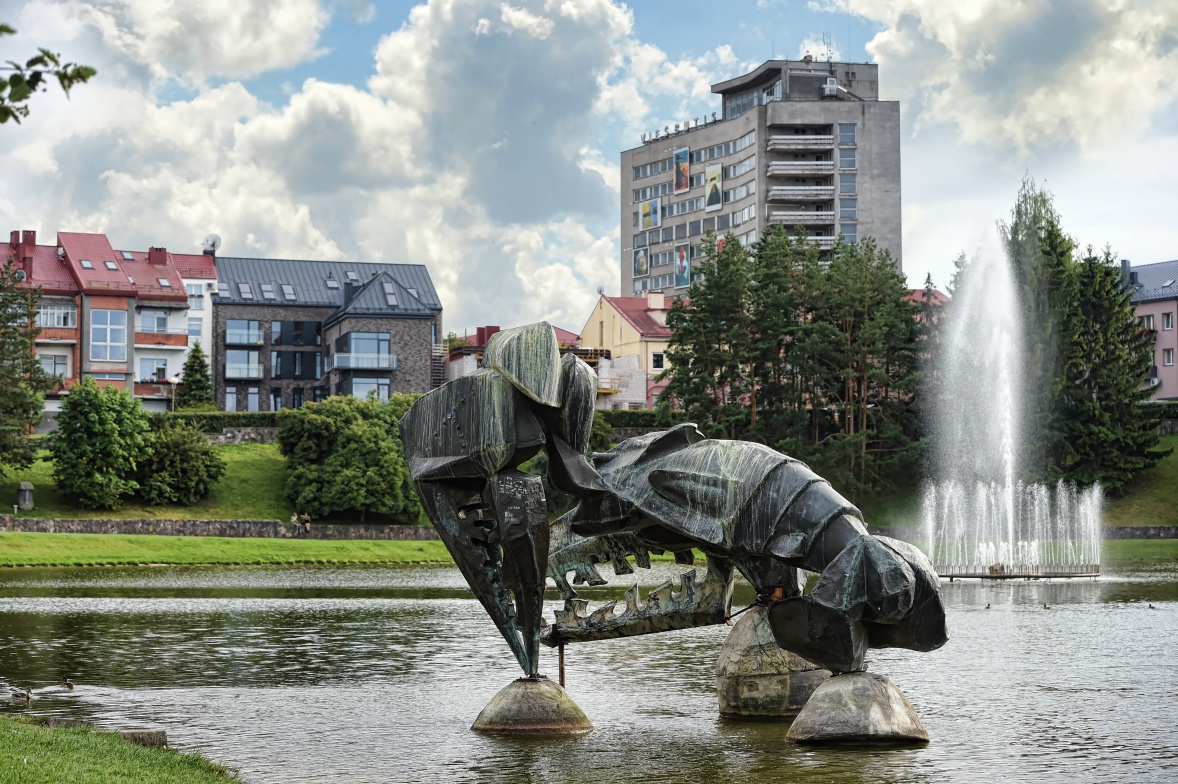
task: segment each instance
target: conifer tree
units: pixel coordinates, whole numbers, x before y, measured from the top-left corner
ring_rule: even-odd
[[[196,340],[193,344],[182,369],[182,386],[177,390],[175,402],[176,408],[183,409],[213,405],[213,391],[207,356],[203,350],[200,341]]]
[[[39,289],[18,288],[18,267],[10,256],[0,270],[0,475],[9,467],[25,467],[31,464],[36,451],[28,432],[40,421],[43,404],[43,393],[51,389],[56,380],[43,371],[34,353],[36,338],[40,331],[36,325],[36,306],[39,296]]]

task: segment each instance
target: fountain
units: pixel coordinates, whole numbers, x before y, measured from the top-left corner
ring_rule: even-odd
[[[935,446],[933,477],[923,487],[922,516],[927,552],[941,577],[1018,577],[1091,576],[1099,573],[1103,497],[1099,486],[1081,490],[1060,481],[1055,487],[1020,480],[1021,404],[1023,400],[1023,326],[1010,263],[995,231],[967,268],[944,323],[933,408]]]

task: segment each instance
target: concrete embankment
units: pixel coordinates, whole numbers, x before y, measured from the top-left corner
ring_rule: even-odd
[[[0,531],[34,533],[104,534],[138,534],[176,536],[204,536],[227,537],[342,540],[386,540],[409,541],[435,540],[439,537],[432,526],[384,524],[313,524],[309,532],[301,526],[293,526],[277,520],[188,520],[166,519],[80,519],[38,518],[7,515],[0,515]]]

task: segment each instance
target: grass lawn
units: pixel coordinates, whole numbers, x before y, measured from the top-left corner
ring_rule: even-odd
[[[16,499],[17,485],[26,479],[34,485],[35,509],[21,515],[42,518],[175,519],[288,519],[292,510],[285,498],[286,464],[276,444],[245,444],[216,447],[227,466],[226,473],[203,503],[191,507],[168,506],[160,507],[129,503],[114,511],[92,511],[75,508],[57,492],[47,451],[28,471],[11,471],[0,480],[0,509],[9,509]]]
[[[170,749],[145,748],[126,741],[115,734],[82,727],[51,728],[20,717],[0,716],[0,784],[55,784],[59,782],[78,784],[138,784],[143,781],[158,784],[221,784],[240,781],[225,769],[193,754],[182,754]]]
[[[1102,567],[1124,567],[1144,566],[1167,563],[1171,564],[1178,563],[1178,539],[1164,539],[1160,540],[1105,540],[1102,545]]]
[[[1166,436],[1161,439],[1160,447],[1175,449],[1174,453],[1163,459],[1153,468],[1143,473],[1128,487],[1126,496],[1119,498],[1110,498],[1106,507],[1105,520],[1106,525],[1178,525],[1178,436]]]
[[[0,532],[0,566],[108,565],[156,563],[177,564],[279,564],[312,563],[449,563],[453,561],[441,541],[335,540],[158,536],[154,535],[26,533]]]

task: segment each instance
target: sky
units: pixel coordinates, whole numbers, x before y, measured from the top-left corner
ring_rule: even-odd
[[[947,284],[958,252],[974,253],[996,222],[1010,213],[1022,178],[1029,175],[1053,193],[1066,230],[1078,240],[1140,264],[1178,258],[1169,221],[1178,213],[1178,2],[1163,0],[746,0],[430,0],[423,2],[348,0],[0,0],[0,19],[19,31],[0,40],[0,60],[24,60],[40,45],[98,69],[98,76],[65,99],[55,89],[35,97],[25,123],[0,126],[0,230],[35,229],[46,243],[59,231],[106,232],[114,247],[198,252],[206,234],[222,236],[221,255],[421,263],[427,266],[443,300],[445,329],[461,334],[483,324],[508,326],[542,320],[579,332],[596,301],[598,285],[619,294],[619,152],[639,145],[641,132],[720,109],[709,85],[745,72],[771,57],[814,57],[879,64],[881,98],[901,101],[903,256],[910,287]]]

